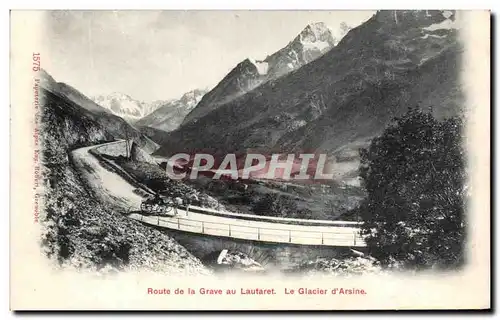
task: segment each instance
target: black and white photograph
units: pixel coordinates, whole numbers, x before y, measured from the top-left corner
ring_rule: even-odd
[[[202,279],[185,287],[183,292],[164,283],[144,282],[140,297],[175,295],[229,295],[273,299],[280,295],[329,296],[352,300],[350,308],[372,308],[362,302],[377,295],[369,286],[348,286],[346,281],[371,277],[382,279],[400,274],[416,279],[423,274],[460,276],[479,258],[470,253],[471,229],[480,228],[469,217],[489,223],[490,209],[472,210],[474,198],[490,189],[478,189],[472,177],[480,166],[469,146],[473,144],[469,128],[480,120],[489,127],[489,116],[473,117],[477,110],[488,113],[490,105],[480,105],[468,97],[472,86],[465,79],[470,65],[489,64],[489,46],[472,46],[463,40],[474,20],[485,24],[487,33],[477,35],[477,39],[489,42],[489,13],[454,10],[278,11],[118,10],[38,10],[40,48],[24,53],[32,80],[25,92],[30,121],[26,134],[29,149],[25,201],[28,223],[39,228],[36,241],[41,259],[52,272],[87,274],[103,280],[142,272],[167,279],[210,278],[221,287],[204,286]],[[257,279],[258,286],[241,285],[226,279]],[[470,61],[467,53],[475,49],[488,59]],[[286,288],[259,285],[280,278]],[[474,308],[490,307],[478,294]],[[482,238],[473,245],[489,247],[489,238]],[[18,24],[32,19],[17,11]],[[308,279],[325,279],[311,281],[310,288],[296,285]],[[489,140],[483,140],[485,151],[489,153]],[[480,80],[489,87],[489,77]],[[483,222],[481,230],[491,230]]]

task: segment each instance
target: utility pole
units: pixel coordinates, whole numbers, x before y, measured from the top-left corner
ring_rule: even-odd
[[[126,153],[126,158],[128,161],[129,157],[129,148],[128,131],[126,126],[125,129],[125,135],[126,151],[125,149]]]

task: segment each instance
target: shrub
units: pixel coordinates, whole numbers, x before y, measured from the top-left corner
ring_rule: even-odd
[[[274,194],[266,194],[252,205],[252,211],[259,215],[263,215],[279,217],[289,217],[293,215],[298,211],[297,204],[291,198],[280,195]]]
[[[462,265],[464,258],[463,248],[465,233],[464,209],[465,193],[465,167],[464,150],[462,146],[462,120],[458,116],[442,121],[436,120],[430,113],[426,113],[417,108],[412,108],[402,117],[397,119],[385,130],[381,136],[374,139],[368,149],[361,151],[361,166],[360,171],[367,193],[367,198],[360,206],[359,213],[364,223],[362,233],[367,236],[366,241],[372,255],[386,264],[397,262],[409,267],[424,268],[431,266],[447,268]]]

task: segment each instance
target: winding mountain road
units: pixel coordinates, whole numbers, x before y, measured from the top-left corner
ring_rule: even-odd
[[[359,235],[359,228],[357,223],[351,222],[327,221],[314,221],[316,225],[308,225],[306,220],[294,219],[268,219],[258,216],[233,213],[225,213],[221,216],[217,211],[193,206],[183,209],[175,208],[169,213],[177,213],[173,217],[143,215],[139,213],[143,198],[133,191],[138,189],[120,175],[103,167],[98,158],[88,151],[93,149],[114,144],[125,144],[124,140],[100,145],[81,148],[72,152],[72,159],[75,166],[100,201],[129,213],[129,217],[153,225],[188,232],[213,236],[221,236],[249,240],[277,243],[291,243],[295,244],[352,247],[366,247],[365,243]]]
[[[131,208],[139,208],[142,200],[142,197],[134,193],[135,187],[131,185],[123,178],[119,175],[101,166],[99,160],[88,151],[98,146],[91,146],[82,148],[72,151],[72,157],[73,163],[94,193],[102,202],[127,211]],[[124,143],[121,141],[104,144],[99,146],[118,143]]]

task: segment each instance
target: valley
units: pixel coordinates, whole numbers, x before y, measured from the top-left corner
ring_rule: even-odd
[[[263,271],[271,251],[275,261],[283,254],[294,263],[289,272],[314,272],[318,270],[344,275],[350,272],[381,271],[376,260],[350,248],[367,246],[362,237],[358,237],[359,227],[363,222],[360,207],[372,192],[384,192],[367,188],[361,176],[363,169],[362,155],[395,119],[406,114],[409,107],[421,106],[433,117],[440,120],[462,114],[464,98],[459,76],[462,47],[458,37],[454,11],[379,11],[360,25],[350,28],[338,39],[323,22],[310,23],[285,46],[261,60],[247,58],[238,63],[211,89],[197,89],[179,94],[179,98],[142,102],[120,91],[89,98],[69,84],[58,82],[44,70],[40,70],[42,105],[40,139],[43,149],[40,158],[43,164],[42,180],[48,188],[43,241],[46,253],[60,264],[118,271],[144,269],[167,273],[209,274],[217,268],[231,268],[235,265],[246,271]],[[205,153],[222,157],[228,154],[249,154],[320,153],[335,161],[331,179],[303,181],[255,176],[232,179],[214,179],[210,175],[175,180],[167,175],[167,159],[179,153],[192,154]],[[147,198],[182,201],[182,206],[170,204],[173,216],[154,214],[145,210],[143,205]],[[311,249],[312,256],[284,245],[339,248],[323,256]],[[238,244],[205,245],[203,236],[234,240]],[[276,248],[268,250],[267,243],[283,245],[285,253]],[[249,243],[261,245],[258,259]],[[195,245],[184,237],[185,233],[193,235]],[[189,173],[193,168],[188,165],[182,169]],[[303,259],[294,260],[296,251]]]

